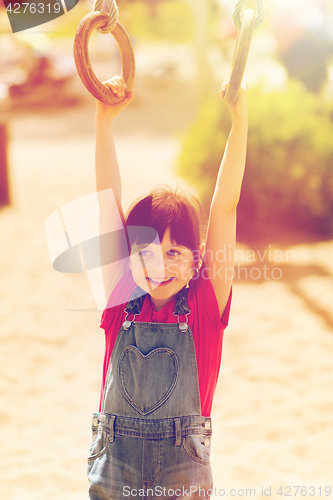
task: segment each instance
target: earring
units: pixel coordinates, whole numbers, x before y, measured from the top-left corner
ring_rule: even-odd
[[[186,289],[188,289],[190,285],[189,285],[191,280],[196,274],[199,271],[192,269],[190,273],[190,278],[187,283],[186,285]]]

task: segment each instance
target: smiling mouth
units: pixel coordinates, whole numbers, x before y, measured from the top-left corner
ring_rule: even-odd
[[[155,285],[165,285],[169,283],[175,279],[174,277],[164,278],[153,278],[147,277],[149,278],[146,278],[149,282]]]

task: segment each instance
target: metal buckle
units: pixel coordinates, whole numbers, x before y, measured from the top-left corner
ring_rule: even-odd
[[[139,314],[134,314],[132,321],[127,320],[129,313],[125,307],[124,311],[126,314],[125,319],[122,325],[122,326],[124,330],[129,330],[131,328],[132,324],[135,320],[135,317]]]
[[[131,328],[132,324],[132,322],[127,320],[127,319],[129,312],[126,311],[126,308],[124,311],[126,314],[125,319],[122,325],[123,329],[125,330],[129,330]]]
[[[188,313],[184,314],[185,318],[185,322],[181,322],[179,318],[180,315],[179,315],[174,312],[173,311],[173,315],[177,317],[178,325],[179,330],[182,332],[186,332],[188,329],[188,316],[191,312],[190,310]]]

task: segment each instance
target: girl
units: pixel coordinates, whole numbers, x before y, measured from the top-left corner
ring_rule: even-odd
[[[112,119],[132,101],[133,93],[129,92],[122,102],[112,105],[96,102],[96,177],[100,208],[101,235],[105,233],[114,207],[102,193],[111,190],[127,232],[126,240],[130,249],[129,268],[116,277],[108,275],[113,266],[103,266],[104,283],[116,282],[103,315],[101,325],[107,337],[100,412],[93,415],[93,438],[88,460],[89,496],[90,500],[114,500],[137,497],[151,499],[208,498],[212,493],[212,479],[210,463],[210,449],[212,430],[210,413],[220,365],[223,332],[228,323],[233,273],[237,207],[245,165],[247,134],[247,89],[243,84],[236,104],[229,106],[233,123],[218,175],[210,211],[205,245],[200,241],[198,203],[182,194],[168,190],[156,190],[133,205],[125,218],[121,208],[121,182],[112,133]],[[125,83],[119,76],[105,83],[117,96],[125,96]],[[121,238],[114,238],[111,251],[121,255]],[[227,79],[219,93],[223,100],[228,83]]]

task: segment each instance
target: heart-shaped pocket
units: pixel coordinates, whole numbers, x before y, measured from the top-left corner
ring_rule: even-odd
[[[178,358],[175,352],[168,348],[157,348],[145,355],[135,345],[129,345],[123,352],[120,357],[118,366],[119,372],[120,389],[124,397],[135,410],[142,415],[147,415],[162,405],[170,396],[176,385],[179,374],[179,363]]]

